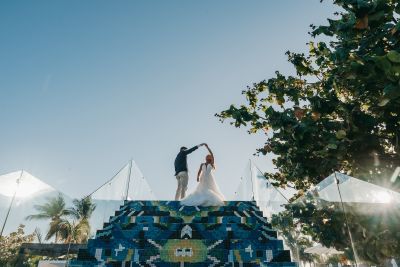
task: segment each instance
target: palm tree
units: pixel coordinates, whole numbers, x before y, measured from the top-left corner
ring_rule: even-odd
[[[65,219],[62,217],[69,215],[69,211],[66,208],[65,201],[61,193],[57,197],[49,198],[47,203],[40,205],[35,205],[34,208],[39,212],[36,214],[30,215],[25,218],[28,220],[46,220],[50,219],[50,227],[46,235],[45,239],[48,240],[54,236],[56,244],[59,240],[60,234],[62,230]]]
[[[82,242],[82,238],[86,235],[82,232],[86,229],[83,229],[74,221],[71,222],[67,220],[63,220],[60,225],[61,227],[60,233],[60,237],[64,242],[65,243],[80,243]]]
[[[87,197],[80,200],[74,198],[73,203],[74,207],[68,209],[69,215],[73,217],[74,221],[71,223],[65,224],[66,228],[70,231],[69,235],[70,235],[69,239],[73,240],[79,243],[86,243],[90,235],[90,225],[89,220],[92,214],[96,207],[96,206],[92,201],[91,197]]]
[[[62,194],[59,194],[57,197],[49,198],[48,202],[42,205],[34,205],[35,209],[39,212],[38,214],[30,215],[25,218],[28,220],[36,219],[37,220],[50,219],[50,226],[45,238],[47,240],[48,240],[55,235],[55,243],[62,240],[67,243],[86,243],[90,235],[90,225],[89,220],[96,207],[89,196],[80,200],[76,199],[73,200],[73,207],[67,208]],[[66,217],[72,217],[72,223]]]

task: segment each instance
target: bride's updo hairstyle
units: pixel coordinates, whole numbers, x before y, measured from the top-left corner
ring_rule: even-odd
[[[210,154],[208,154],[205,159],[206,163],[206,164],[210,164],[214,170],[216,168],[215,165],[214,159],[212,155]]]

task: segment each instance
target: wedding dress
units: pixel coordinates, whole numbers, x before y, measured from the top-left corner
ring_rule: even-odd
[[[215,181],[214,174],[214,169],[211,164],[202,164],[201,169],[201,174],[199,178],[199,183],[196,188],[195,191],[183,199],[181,200],[181,204],[185,206],[220,206],[224,205],[224,197]]]

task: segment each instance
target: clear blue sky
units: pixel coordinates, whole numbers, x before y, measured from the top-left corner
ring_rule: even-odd
[[[263,136],[251,136],[226,124],[220,124],[214,114],[234,103],[243,102],[241,91],[248,85],[272,76],[276,69],[288,74],[293,72],[284,55],[285,50],[305,51],[310,23],[325,24],[327,17],[332,17],[334,8],[329,0],[321,4],[317,0],[243,1],[104,1],[99,0],[21,1],[0,2],[0,138],[0,174],[22,168],[73,197],[78,197],[89,193],[109,178],[131,158],[135,160],[159,198],[172,198],[176,185],[172,161],[181,145],[189,146],[207,141],[214,150],[218,167],[217,179],[225,195],[231,195],[248,160],[257,147],[263,143]],[[197,150],[189,159],[191,174],[190,188],[194,187],[195,173],[205,154],[205,150]],[[268,158],[257,158],[257,163],[265,170],[273,168]]]

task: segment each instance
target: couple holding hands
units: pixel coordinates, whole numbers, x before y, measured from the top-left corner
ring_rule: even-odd
[[[183,146],[176,157],[174,164],[175,166],[175,175],[178,183],[178,187],[175,196],[175,200],[180,200],[182,205],[187,206],[223,206],[225,198],[220,191],[218,186],[215,181],[214,175],[215,167],[215,161],[214,154],[206,143],[202,143],[189,149]],[[187,155],[195,151],[201,146],[205,146],[209,153],[205,156],[205,162],[200,164],[200,167],[197,174],[197,180],[198,184],[194,192],[185,197],[189,178],[188,174],[187,159]]]

